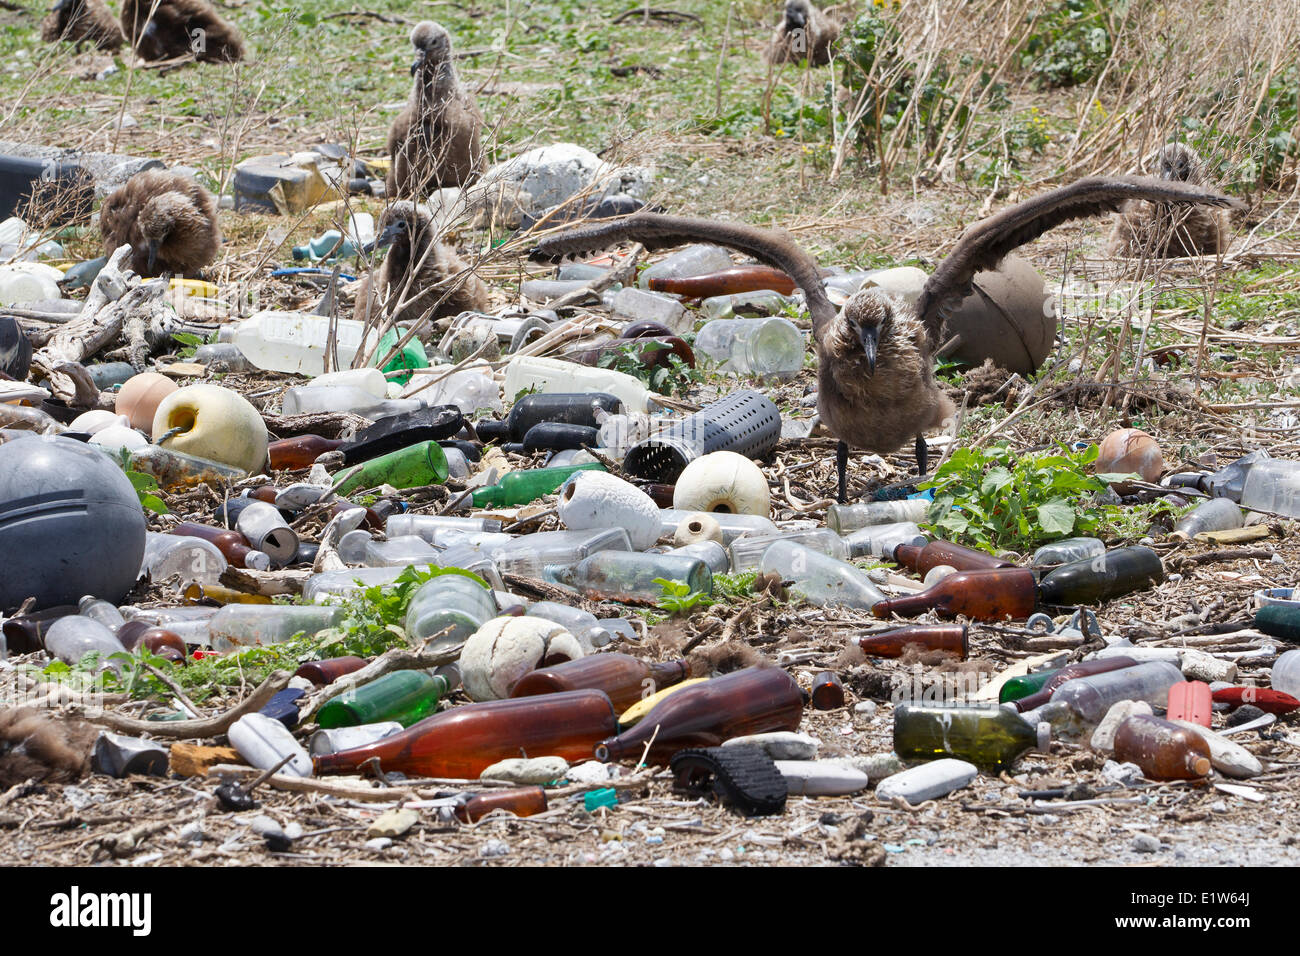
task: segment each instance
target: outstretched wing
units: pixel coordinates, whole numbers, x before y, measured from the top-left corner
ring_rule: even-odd
[[[770,230],[741,224],[716,222],[699,218],[671,216],[645,212],[639,212],[622,218],[582,226],[542,238],[532,252],[534,258],[549,260],[600,251],[617,242],[636,241],[650,250],[672,247],[692,242],[710,242],[740,251],[786,272],[803,291],[812,317],[815,334],[836,315],[837,310],[825,295],[816,261],[796,244]]]
[[[972,290],[972,278],[979,272],[994,269],[1009,252],[1067,221],[1104,215],[1118,210],[1126,201],[1135,200],[1181,204],[1205,204],[1223,207],[1242,207],[1241,201],[1206,187],[1143,177],[1089,177],[1022,202],[970,227],[923,287],[916,309],[931,342],[938,345],[946,319]]]

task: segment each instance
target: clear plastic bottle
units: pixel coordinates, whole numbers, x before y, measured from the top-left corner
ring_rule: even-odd
[[[838,534],[843,535],[868,526],[901,522],[920,522],[926,520],[932,503],[929,499],[920,498],[891,501],[878,501],[850,504],[833,504],[828,508],[827,525]]]
[[[802,369],[805,351],[804,339],[800,330],[785,318],[722,319],[709,322],[697,333],[694,348],[720,363],[722,371],[776,378],[791,377]]]
[[[361,389],[368,392],[376,398],[383,399],[389,397],[389,383],[383,371],[377,368],[368,368],[344,369],[324,374],[313,379],[308,387],[342,386]]]
[[[848,563],[802,546],[790,540],[781,540],[768,547],[762,557],[760,568],[765,573],[778,573],[783,580],[793,580],[791,589],[815,605],[840,605],[868,610],[885,597],[861,570]]]
[[[724,544],[729,544],[742,535],[778,535],[778,529],[774,522],[764,516],[734,513],[713,512],[709,514],[720,526]],[[672,537],[684,520],[696,513],[688,510],[667,508],[660,511],[660,537]]]
[[[733,268],[735,264],[727,251],[719,246],[707,244],[692,244],[652,264],[642,271],[638,277],[637,284],[642,289],[650,289],[650,280],[658,278],[679,278],[703,275]]]
[[[420,586],[411,597],[405,622],[406,633],[410,641],[421,641],[447,630],[431,644],[431,649],[452,648],[462,643],[497,613],[497,607],[491,591],[469,577],[461,574],[442,574]]]
[[[61,618],[48,628],[44,637],[44,645],[48,655],[75,666],[87,653],[98,652],[102,667],[117,667],[116,662],[107,662],[105,658],[114,653],[125,652],[125,648],[111,630],[98,621],[78,614]]]
[[[829,529],[818,528],[800,531],[779,531],[774,534],[748,535],[734,539],[730,545],[732,566],[737,572],[759,566],[767,549],[779,541],[786,541],[844,562],[849,556],[849,550],[843,538]]]
[[[1300,697],[1300,649],[1287,651],[1278,656],[1272,667],[1270,685],[1272,689],[1296,697]]]
[[[429,406],[454,405],[467,415],[484,408],[498,414],[504,410],[500,388],[488,365],[472,365],[451,373],[450,366],[438,366],[414,371],[402,394],[403,400],[413,399]],[[512,400],[516,393],[510,392]]]
[[[309,636],[340,623],[344,616],[342,608],[314,606],[230,604],[221,608],[208,623],[211,645],[215,650],[223,652],[243,647],[280,643],[302,633]]]
[[[1112,705],[1123,700],[1138,700],[1162,706],[1167,700],[1169,688],[1184,680],[1181,670],[1169,662],[1154,661],[1103,673],[1069,680],[1056,689],[1049,703],[1038,709],[1024,712],[1024,719],[1035,724],[1040,720],[1047,720],[1062,733],[1083,733],[1100,723]]]
[[[234,343],[252,364],[261,370],[294,373],[314,377],[323,374],[326,350],[329,344],[331,323],[326,317],[302,313],[268,310],[257,313],[240,323],[234,334]],[[362,349],[365,323],[350,319],[338,319],[336,325],[337,358],[340,368],[350,367],[357,352]],[[368,350],[378,342],[377,330],[371,330],[365,341]]]
[[[923,547],[929,539],[921,530],[918,525],[912,522],[897,522],[889,524],[873,525],[861,528],[842,537],[852,559],[868,557],[891,559],[897,546],[904,545]]]
[[[1191,511],[1179,518],[1170,536],[1177,539],[1188,540],[1203,532],[1235,529],[1243,526],[1244,518],[1240,507],[1234,502],[1225,498],[1214,498],[1204,502]]]
[[[377,398],[366,389],[345,385],[310,385],[292,387],[286,390],[283,397],[282,409],[285,416],[291,416],[332,412],[351,412],[373,420],[392,415],[413,411],[421,407],[421,402],[413,399],[397,399]]]
[[[1300,517],[1300,462],[1280,459],[1268,459],[1254,463],[1246,477],[1241,495],[1241,506],[1246,509],[1251,509],[1293,517]]]
[[[1035,551],[1031,559],[1030,566],[1036,568],[1052,567],[1102,555],[1105,551],[1105,545],[1100,539],[1089,537],[1073,537],[1059,540],[1042,546]]]
[[[261,770],[268,770],[278,765],[286,757],[292,757],[282,768],[277,773],[307,777],[312,775],[311,757],[282,723],[259,713],[248,713],[232,724],[227,732],[230,743],[249,764]]]
[[[663,599],[664,589],[654,580],[663,579],[687,584],[692,592],[712,593],[712,573],[705,563],[697,559],[673,555],[615,551],[604,551],[593,555],[570,567],[548,566],[544,572],[547,579],[575,588],[587,597],[616,600],[638,599],[652,601]]]

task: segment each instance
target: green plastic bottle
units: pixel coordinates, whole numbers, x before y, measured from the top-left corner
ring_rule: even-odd
[[[1256,612],[1254,622],[1255,627],[1267,635],[1274,636],[1293,644],[1300,643],[1300,608],[1287,604],[1274,604],[1261,606]]]
[[[386,484],[398,489],[424,486],[444,482],[448,476],[448,464],[441,446],[435,441],[430,440],[372,459],[342,473],[336,477],[333,491],[342,497],[356,490],[375,487]]]
[[[505,475],[498,484],[484,487],[472,492],[473,507],[508,507],[526,504],[555,491],[575,472],[585,470],[605,470],[603,465],[597,462],[512,472]]]
[[[404,385],[408,383],[414,370],[428,368],[429,363],[423,343],[416,337],[412,337],[381,369],[385,372],[404,371],[403,375],[397,376],[392,380]],[[407,328],[390,329],[381,339],[374,355],[376,361],[386,357],[396,344],[400,335],[406,335]]]
[[[1059,673],[1060,668],[1043,670],[1030,674],[1009,679],[1002,685],[999,696],[1000,703],[1004,703],[1022,699],[1040,691],[1051,677]]]
[[[894,751],[900,758],[929,760],[946,757],[955,757],[983,767],[998,768],[1009,766],[1031,748],[1046,752],[1050,735],[1049,724],[1032,726],[1014,711],[1000,707],[963,707],[917,706],[901,703],[894,707]]]
[[[353,690],[348,691],[326,702],[317,713],[317,721],[322,730],[388,721],[396,721],[406,727],[434,713],[441,697],[449,691],[448,680],[441,675],[431,676],[419,671],[403,670],[384,675]]]

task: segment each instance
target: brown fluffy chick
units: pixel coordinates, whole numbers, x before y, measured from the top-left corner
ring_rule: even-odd
[[[1230,228],[1227,210],[1197,206],[1172,209],[1166,206],[1138,200],[1125,203],[1116,216],[1109,249],[1112,254],[1138,258],[1167,258],[1202,255],[1216,255],[1227,250]],[[1206,186],[1208,178],[1204,162],[1192,148],[1182,143],[1171,143],[1162,146],[1157,155],[1158,173],[1161,180],[1187,183],[1194,186]]]
[[[192,53],[197,60],[208,62],[232,62],[242,60],[245,51],[243,35],[238,27],[222,18],[208,0],[123,0],[121,19],[122,30],[130,40],[137,55],[147,61],[169,60]],[[158,8],[149,16],[155,1]]]
[[[786,0],[782,22],[778,26],[764,54],[766,61],[771,64],[798,62],[806,58],[813,67],[829,64],[833,45],[840,35],[841,24],[817,8],[808,0]]]
[[[390,250],[377,272],[363,278],[357,294],[353,318],[364,321],[382,307],[387,315],[400,303],[396,317],[399,324],[415,323],[419,320],[458,315],[465,311],[483,311],[489,304],[487,288],[451,248],[436,240],[431,213],[411,201],[400,201],[387,208],[380,218],[378,238],[363,251],[369,252],[386,247]]]
[[[178,174],[159,170],[149,170],[135,175],[106,199],[100,211],[100,226],[108,256],[123,243],[132,246],[131,269],[144,278],[165,274],[192,277],[217,257],[221,243],[217,201],[210,192],[193,180]]]
[[[460,186],[469,182],[481,171],[484,161],[481,140],[483,118],[472,96],[461,85],[454,67],[450,35],[444,28],[430,21],[422,21],[411,32],[411,42],[417,53],[411,69],[414,80],[407,104],[395,119],[389,133],[387,147],[393,161],[386,178],[387,195],[392,198],[425,199],[434,189]]]
[[[952,403],[935,381],[933,352],[943,341],[943,325],[971,292],[974,275],[995,268],[1008,253],[1065,221],[1115,212],[1124,201],[1139,199],[1174,204],[1203,203],[1224,207],[1237,202],[1220,193],[1178,182],[1129,177],[1084,179],[1024,201],[970,227],[927,281],[914,307],[877,289],[859,290],[838,311],[826,296],[817,263],[792,241],[768,230],[742,225],[645,213],[582,227],[541,240],[534,254],[549,259],[594,251],[617,241],[638,241],[651,250],[692,242],[711,242],[737,249],[786,272],[803,291],[811,315],[818,362],[818,410],[821,419],[838,440],[839,500],[846,500],[846,473],[849,445],[877,453],[892,453],[914,437],[920,474],[927,472],[924,431],[938,426],[955,413]]]
[[[73,43],[78,51],[85,43],[93,43],[98,50],[111,52],[120,48],[125,41],[117,19],[102,0],[57,0],[42,22],[42,40],[50,43],[62,41]]]
[[[59,717],[29,708],[0,709],[0,791],[32,779],[39,783],[64,783],[76,781],[88,772],[93,748],[99,733],[99,728],[80,720]]]

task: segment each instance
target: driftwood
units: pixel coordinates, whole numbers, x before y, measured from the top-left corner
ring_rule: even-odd
[[[275,670],[244,701],[222,714],[202,719],[175,721],[152,721],[126,717],[111,711],[89,710],[78,715],[91,722],[105,725],[121,733],[137,735],[146,733],[155,738],[193,739],[211,737],[223,733],[242,716],[261,709],[273,696],[288,685],[292,674],[282,670]]]

